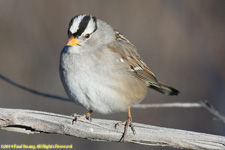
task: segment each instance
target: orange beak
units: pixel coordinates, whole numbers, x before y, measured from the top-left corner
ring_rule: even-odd
[[[67,44],[65,45],[70,46],[77,45],[80,41],[77,39],[73,37],[75,36],[71,36],[68,40]]]

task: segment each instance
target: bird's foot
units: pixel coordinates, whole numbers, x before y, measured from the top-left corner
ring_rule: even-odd
[[[79,119],[83,118],[86,118],[87,120],[92,121],[91,114],[93,111],[91,110],[87,113],[82,115],[74,114],[73,113],[74,120],[73,118],[72,123],[73,125],[75,121],[76,123]]]
[[[130,127],[134,135],[136,134],[136,132],[133,126],[132,122],[132,118],[130,117],[128,117],[128,119],[124,121],[120,122],[116,124],[115,123],[115,128],[117,128],[120,124],[124,124],[124,131],[122,136],[120,140],[119,141],[119,142],[123,142],[127,133],[128,127]]]

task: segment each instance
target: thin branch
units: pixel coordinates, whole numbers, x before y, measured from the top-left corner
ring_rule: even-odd
[[[149,108],[199,108],[203,106],[199,103],[180,103],[174,102],[176,103],[169,103],[153,104],[136,104],[131,107],[134,108],[140,108],[144,109]]]
[[[55,99],[59,100],[68,101],[72,102],[72,100],[70,99],[55,95],[50,94],[37,91],[26,87],[15,82],[4,76],[0,74],[0,79],[1,79],[12,85],[24,90],[33,94],[36,94],[37,95],[46,97]]]
[[[10,109],[0,108],[0,128],[6,130],[17,132],[28,133],[40,133],[57,134],[61,134],[83,138],[96,141],[103,141],[118,142],[122,136],[124,127],[120,125],[116,130],[114,127],[117,121],[110,120],[96,119],[92,119],[92,122],[85,119],[77,120],[79,121],[72,125],[73,116],[68,116],[57,114],[38,111],[27,110],[17,109]],[[145,145],[158,146],[164,146],[176,148],[198,150],[225,150],[225,137],[221,136],[207,134],[181,130],[153,126],[135,123],[133,123],[136,131],[136,136],[129,130],[126,137],[124,142],[129,143],[133,143]]]
[[[200,101],[200,103],[202,106],[203,107],[207,110],[212,114],[223,121],[225,124],[225,117],[222,115],[216,110],[215,110],[213,106],[207,102]]]
[[[204,108],[210,113],[215,116],[219,119],[223,121],[225,124],[225,116],[221,115],[211,104],[206,101],[205,102],[201,101],[198,103],[169,103],[153,104],[136,104],[130,107],[135,108],[139,108],[143,109],[152,108]]]

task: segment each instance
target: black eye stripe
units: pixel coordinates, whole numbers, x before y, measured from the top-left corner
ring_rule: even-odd
[[[81,21],[78,28],[77,32],[73,34],[74,37],[78,37],[79,36],[83,33],[87,26],[91,18],[90,16],[85,16]]]
[[[96,17],[92,17],[95,23],[95,28],[93,32],[95,32],[96,31],[98,27],[97,26],[97,18]]]

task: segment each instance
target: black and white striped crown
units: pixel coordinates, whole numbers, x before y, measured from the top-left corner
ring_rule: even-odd
[[[80,36],[84,33],[86,34],[90,34],[94,33],[97,29],[97,21],[96,17],[90,15],[82,14],[83,15],[78,15],[74,17],[70,20],[68,31],[68,35],[69,37],[73,35],[75,38],[76,36],[76,38]]]

